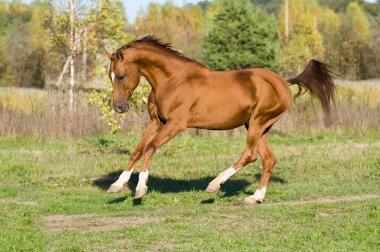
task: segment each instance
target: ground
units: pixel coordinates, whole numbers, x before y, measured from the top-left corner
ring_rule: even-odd
[[[261,165],[259,160],[240,171],[222,186],[221,191],[215,194],[209,194],[203,191],[215,176],[238,159],[243,150],[245,141],[243,136],[231,137],[216,135],[197,137],[184,135],[159,152],[152,160],[148,185],[149,193],[140,201],[133,200],[133,192],[137,182],[137,172],[132,176],[130,185],[121,194],[107,194],[106,189],[119,175],[139,137],[119,134],[113,137],[95,137],[83,140],[41,140],[33,138],[4,138],[0,140],[0,251],[124,251],[168,251],[172,250],[191,251],[197,250],[208,251],[307,250],[320,251],[333,250],[380,251],[380,135],[367,133],[362,135],[313,133],[284,135],[276,133],[269,138],[278,159],[264,203],[256,206],[243,205],[243,198],[255,192],[261,173]]]

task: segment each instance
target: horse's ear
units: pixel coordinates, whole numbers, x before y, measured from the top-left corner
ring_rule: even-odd
[[[108,52],[105,48],[104,51],[107,57],[111,60],[113,59],[113,53]]]

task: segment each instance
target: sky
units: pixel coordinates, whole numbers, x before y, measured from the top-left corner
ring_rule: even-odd
[[[127,16],[129,23],[133,23],[134,22],[137,15],[140,10],[146,10],[150,2],[151,3],[164,3],[168,1],[166,0],[122,0],[126,10]],[[176,6],[182,6],[188,3],[197,3],[201,1],[202,0],[171,0],[172,3]]]

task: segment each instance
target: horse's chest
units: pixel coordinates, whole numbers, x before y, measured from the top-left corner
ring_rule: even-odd
[[[157,108],[159,117],[163,120],[166,121],[168,120],[170,112],[176,106],[173,106],[173,102],[171,98],[172,97],[158,97],[158,99],[156,99]]]

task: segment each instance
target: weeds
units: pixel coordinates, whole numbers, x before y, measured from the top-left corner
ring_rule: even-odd
[[[129,134],[141,133],[144,128],[149,117],[146,110],[146,99],[150,89],[143,85],[138,92],[136,91],[132,100],[131,112],[120,118],[116,117],[110,106],[111,92],[88,94],[80,92],[76,94],[76,103],[74,109],[70,111],[65,93],[53,91],[7,90],[0,92],[0,136],[34,136],[40,138],[63,138],[82,137],[120,130]],[[349,133],[380,132],[380,85],[368,84],[357,85],[352,83],[338,86],[335,108],[332,115],[332,123],[327,127],[325,126],[323,113],[317,101],[312,99],[307,95],[302,96],[295,100],[290,108],[279,122],[275,124],[273,129],[280,133],[289,134],[303,132],[316,132]],[[201,134],[210,134],[202,130]],[[225,133],[211,133],[215,134],[227,134]],[[188,131],[191,135],[193,130]]]

